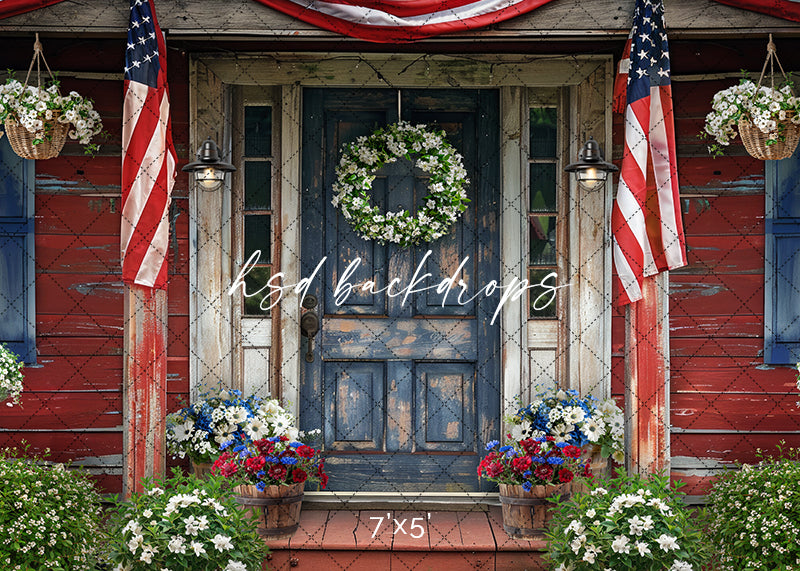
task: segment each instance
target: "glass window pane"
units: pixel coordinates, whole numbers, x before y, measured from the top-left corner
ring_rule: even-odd
[[[557,183],[556,181],[557,173],[556,163],[532,163],[530,166],[530,203],[529,210],[536,212],[553,212],[557,211],[557,191],[556,193]]]
[[[244,220],[244,236],[245,244],[244,259],[249,259],[249,256],[256,250],[260,250],[261,254],[258,263],[261,264],[267,264],[271,262],[271,216],[267,215],[255,214],[257,215],[245,215]]]
[[[259,293],[250,297],[244,297],[244,315],[268,315],[269,312],[261,308],[260,304],[264,298],[269,296],[271,290],[267,285],[271,275],[271,267],[256,267],[251,269],[245,277],[245,282],[246,292],[249,294]],[[264,308],[269,307],[274,300],[270,299],[264,301]]]
[[[245,156],[252,156],[265,157],[271,155],[272,123],[272,110],[271,106],[245,106]]]
[[[529,216],[530,226],[529,225],[530,234],[530,265],[556,265],[556,217],[552,216]]]
[[[247,161],[245,164],[245,187],[244,210],[271,210],[271,162],[267,161]]]
[[[556,157],[557,127],[557,109],[550,107],[539,107],[530,109],[530,157]]]
[[[534,286],[529,291],[530,312],[531,317],[543,317],[552,318],[556,316],[556,300],[557,290],[552,289],[559,285],[557,276],[550,275],[556,273],[554,269],[537,269],[529,269],[529,283]]]

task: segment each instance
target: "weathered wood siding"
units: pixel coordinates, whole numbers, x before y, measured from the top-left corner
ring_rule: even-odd
[[[0,417],[0,446],[16,445],[25,439],[34,450],[52,449],[52,460],[76,462],[88,466],[104,491],[117,493],[121,490],[122,460],[123,291],[119,255],[120,231],[121,124],[123,96],[122,51],[119,41],[74,43],[43,38],[44,51],[52,70],[62,70],[62,92],[73,90],[93,98],[109,136],[96,157],[86,157],[78,143],[68,142],[59,158],[36,162],[35,213],[36,303],[36,342],[38,366],[26,368],[22,406],[4,409]],[[179,174],[173,199],[176,216],[170,244],[168,347],[168,408],[175,410],[178,396],[188,394],[188,224],[187,177]],[[178,51],[169,51],[169,61],[173,130],[179,161],[186,162],[188,140],[188,78],[186,61]],[[0,41],[4,54],[12,54],[10,66],[26,70],[30,55],[27,39],[23,45],[18,39]]]

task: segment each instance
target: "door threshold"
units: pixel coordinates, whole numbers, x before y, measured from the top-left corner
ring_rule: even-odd
[[[500,506],[499,495],[495,492],[358,492],[336,491],[313,491],[304,493],[303,502],[303,509],[318,509],[371,510],[375,509],[457,511],[488,511],[491,506]]]

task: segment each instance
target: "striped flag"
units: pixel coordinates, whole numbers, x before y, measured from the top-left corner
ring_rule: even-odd
[[[625,144],[617,196],[612,212],[613,251],[614,261],[621,287],[619,306],[642,299],[641,286],[644,277],[686,265],[685,241],[680,209],[668,46],[663,17],[664,8],[662,0],[636,0],[633,26],[626,51],[629,55],[627,75],[622,65],[615,92],[625,92]]]
[[[547,0],[332,0],[325,1],[311,0],[256,0],[259,2],[313,25],[347,36],[377,42],[405,42],[447,33],[465,32],[519,16],[551,1]]]
[[[130,21],[128,31],[124,80],[125,90],[122,131],[122,211],[121,234],[122,270],[123,282],[162,289],[166,287],[169,228],[168,212],[175,175],[176,157],[172,139],[168,90],[166,79],[166,50],[163,36],[157,23],[151,0],[130,0]]]

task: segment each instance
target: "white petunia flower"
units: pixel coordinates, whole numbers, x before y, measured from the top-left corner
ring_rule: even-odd
[[[221,552],[225,550],[232,550],[234,546],[231,542],[231,538],[220,534],[216,534],[211,540],[216,550]]]

